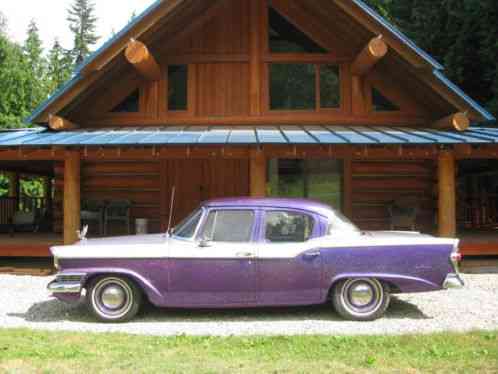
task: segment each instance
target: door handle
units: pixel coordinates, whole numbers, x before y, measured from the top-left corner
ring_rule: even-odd
[[[318,250],[316,251],[311,251],[304,253],[304,257],[307,258],[315,258],[320,256],[321,254],[322,253]]]
[[[251,258],[256,256],[253,253],[249,252],[239,252],[235,255],[238,257],[245,258]]]

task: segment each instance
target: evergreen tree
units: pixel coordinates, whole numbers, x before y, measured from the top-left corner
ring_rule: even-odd
[[[30,111],[35,109],[42,101],[46,99],[48,95],[47,72],[47,62],[43,54],[43,49],[42,42],[39,35],[38,28],[35,22],[31,21],[28,27],[28,36],[24,44],[23,49],[24,54],[25,70],[28,75],[28,90],[27,107]]]
[[[49,53],[48,59],[49,89],[51,93],[58,89],[70,78],[72,70],[72,62],[71,55],[70,51],[65,50],[60,44],[58,40],[56,39]]]
[[[91,52],[91,48],[95,45],[99,38],[96,34],[96,25],[97,19],[95,15],[95,4],[90,0],[74,0],[74,3],[68,11],[69,14],[67,19],[70,24],[70,29],[74,36],[74,47],[72,53],[75,65],[79,65]]]

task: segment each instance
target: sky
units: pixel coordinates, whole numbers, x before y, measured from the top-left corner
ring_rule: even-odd
[[[66,20],[67,16],[67,10],[74,0],[0,0],[0,10],[7,18],[9,36],[21,44],[26,38],[26,31],[29,23],[33,18],[38,26],[45,48],[50,49],[56,37],[65,48],[72,48],[72,37]],[[98,45],[102,44],[111,36],[113,31],[117,32],[127,24],[134,12],[138,15],[150,5],[155,0],[94,0],[98,22],[97,32],[101,39],[99,39]]]

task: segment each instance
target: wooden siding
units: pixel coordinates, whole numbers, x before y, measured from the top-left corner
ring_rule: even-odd
[[[390,221],[388,207],[393,201],[409,198],[419,209],[417,221],[417,229],[426,232],[432,232],[435,226],[436,198],[434,194],[435,182],[434,178],[435,166],[433,161],[354,161],[352,165],[352,185],[353,221],[363,229],[372,230],[390,230]]]
[[[106,201],[121,200],[130,200],[131,206],[132,230],[136,218],[144,218],[149,220],[149,232],[159,232],[166,229],[169,215],[169,204],[172,187],[176,186],[177,192],[173,218],[173,222],[177,223],[196,208],[202,201],[218,197],[245,196],[249,194],[249,160],[167,160],[159,162],[116,162],[112,161],[86,162],[82,163],[81,189],[82,200]],[[64,169],[63,164],[58,164],[55,169],[54,232],[62,233],[62,222],[63,181]],[[124,228],[115,225],[111,227],[110,234],[125,234]]]

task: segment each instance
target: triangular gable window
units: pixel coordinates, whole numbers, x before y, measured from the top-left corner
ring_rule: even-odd
[[[388,112],[399,111],[400,107],[395,104],[378,91],[377,89],[373,88],[372,91],[372,102],[373,110],[377,112]]]
[[[277,12],[277,11],[270,7],[269,10],[269,45],[271,53],[316,53],[325,54],[329,52],[320,46],[295,26]]]
[[[111,111],[114,113],[135,113],[139,112],[139,90],[137,89],[126,98]]]

